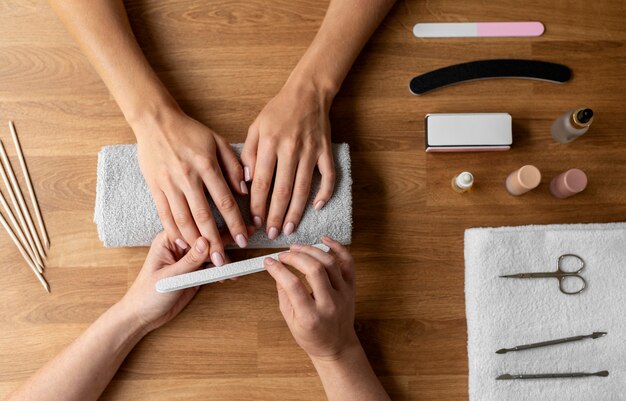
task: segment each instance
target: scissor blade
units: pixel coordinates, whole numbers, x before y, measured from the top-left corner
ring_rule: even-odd
[[[525,274],[512,274],[510,275],[502,275],[498,277],[505,278],[524,278]]]

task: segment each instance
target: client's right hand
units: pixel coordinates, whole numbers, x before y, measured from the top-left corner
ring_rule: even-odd
[[[138,140],[138,157],[140,166],[156,205],[163,226],[171,243],[185,249],[203,235],[209,242],[211,260],[217,267],[225,263],[224,247],[205,194],[205,187],[224,219],[232,237],[241,248],[247,246],[248,235],[242,216],[228,184],[238,194],[248,194],[241,166],[227,141],[207,127],[178,110],[166,111],[157,119],[143,120],[132,125]]]

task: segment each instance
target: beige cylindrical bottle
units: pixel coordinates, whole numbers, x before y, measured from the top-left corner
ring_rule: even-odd
[[[453,178],[451,183],[452,189],[456,192],[461,193],[469,191],[473,188],[474,178],[470,172],[464,171],[459,174]]]
[[[593,111],[589,108],[570,109],[556,120],[553,122],[551,129],[551,134],[555,141],[566,144],[573,141],[587,132],[593,120]]]
[[[511,195],[518,196],[523,194],[535,188],[540,184],[541,176],[539,169],[532,165],[526,165],[511,173],[507,178],[505,182],[505,187]]]

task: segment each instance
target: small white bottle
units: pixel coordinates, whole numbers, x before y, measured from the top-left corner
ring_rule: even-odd
[[[593,120],[593,111],[589,108],[581,108],[569,110],[552,123],[551,134],[555,141],[566,144],[573,141],[587,132]]]
[[[474,182],[474,177],[470,172],[464,171],[459,174],[453,178],[451,183],[452,189],[456,192],[461,193],[469,191],[472,187]]]

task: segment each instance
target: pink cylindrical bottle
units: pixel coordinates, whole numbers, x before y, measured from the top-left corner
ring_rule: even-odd
[[[550,191],[552,195],[558,198],[566,198],[581,192],[586,188],[588,181],[586,174],[582,170],[573,168],[553,178],[550,185]]]
[[[539,169],[532,165],[526,165],[511,173],[507,178],[505,182],[505,187],[511,195],[518,196],[523,194],[535,188],[540,184],[541,176]]]

